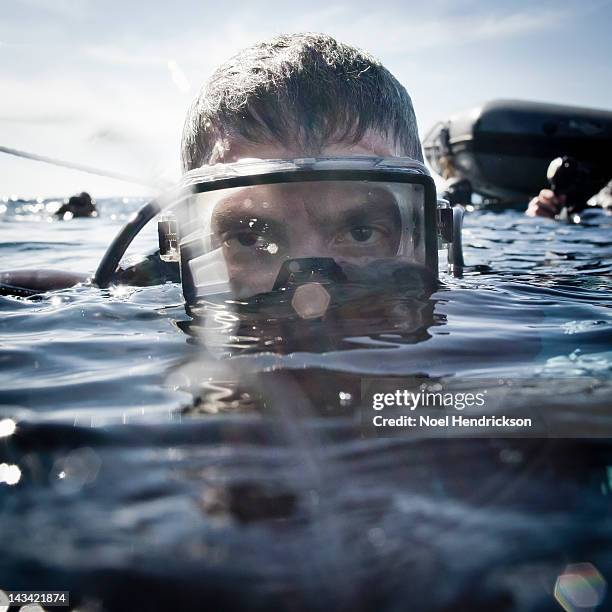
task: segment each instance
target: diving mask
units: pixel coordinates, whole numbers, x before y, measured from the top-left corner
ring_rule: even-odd
[[[451,244],[456,250],[461,221],[445,201],[437,201],[434,182],[423,164],[407,158],[338,157],[283,160],[249,160],[203,167],[185,174],[179,190],[157,202],[157,210],[141,211],[133,221],[133,235],[154,212],[164,212],[159,221],[160,256],[166,261],[178,261],[186,303],[192,304],[219,294],[242,300],[276,290],[280,275],[286,274],[287,264],[295,260],[326,259],[355,269],[379,260],[400,260],[425,268],[434,276],[438,275],[438,250]],[[118,260],[106,254],[95,279],[102,286]],[[126,229],[115,241],[115,246],[131,240]]]

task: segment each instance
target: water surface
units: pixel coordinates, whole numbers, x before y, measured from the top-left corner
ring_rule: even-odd
[[[612,447],[607,436],[572,436],[572,432],[610,429],[612,217],[594,212],[579,226],[528,219],[516,211],[469,213],[464,237],[468,268],[462,278],[448,277],[408,324],[409,308],[400,300],[382,328],[351,326],[344,337],[290,347],[261,325],[247,338],[205,333],[186,315],[179,286],[98,288],[83,286],[28,299],[0,298],[0,417],[14,420],[17,430],[0,440],[3,479],[18,482],[0,484],[2,519],[1,589],[68,589],[81,610],[244,609],[331,610],[557,610],[553,587],[567,565],[580,564],[593,593],[612,577],[610,501]],[[359,388],[364,377],[394,376],[403,381],[495,381],[506,388],[505,407],[546,404],[567,434],[537,439],[437,438],[424,432],[379,438],[363,437],[358,421]],[[9,202],[0,218],[1,268],[42,267],[91,272],[110,240],[140,202],[134,200],[103,200],[100,218],[49,222],[42,204]],[[131,250],[132,261],[155,247],[155,228],[150,228]]]

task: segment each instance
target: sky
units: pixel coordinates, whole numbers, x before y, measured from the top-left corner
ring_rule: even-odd
[[[185,0],[179,2],[98,0],[0,0],[0,145],[140,177],[149,182],[170,181],[180,177],[180,135],[185,112],[200,87],[217,66],[244,46],[280,33],[321,31],[371,52],[391,70],[412,96],[422,136],[437,121],[493,98],[513,98],[612,109],[612,37],[609,30],[612,19],[612,0],[553,1],[445,0],[379,2],[312,0],[306,3]],[[27,197],[66,196],[86,189],[97,197],[153,194],[156,190],[7,156],[0,153],[0,195]]]

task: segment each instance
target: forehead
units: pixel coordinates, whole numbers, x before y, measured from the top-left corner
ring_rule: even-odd
[[[219,139],[213,148],[213,152],[208,163],[227,163],[234,162],[249,158],[268,159],[291,159],[318,156],[324,157],[343,156],[368,156],[387,157],[406,156],[405,152],[391,135],[369,129],[363,135],[359,141],[349,143],[343,142],[327,143],[314,150],[305,150],[299,147],[284,146],[278,143],[254,143],[242,140],[235,140]]]
[[[239,214],[251,215],[255,214],[277,217],[284,217],[305,214],[325,214],[325,216],[336,216],[354,212],[377,211],[381,213],[390,208],[395,208],[396,202],[393,194],[389,188],[383,184],[364,181],[317,181],[307,182],[259,185],[228,190],[225,194],[220,194],[214,206],[213,214],[215,218]]]

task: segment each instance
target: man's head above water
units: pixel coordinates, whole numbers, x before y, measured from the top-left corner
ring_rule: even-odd
[[[187,115],[182,139],[182,159],[185,172],[207,164],[233,162],[245,158],[291,158],[321,155],[374,155],[383,157],[404,156],[423,161],[415,115],[410,97],[405,89],[382,64],[366,53],[323,34],[295,34],[282,36],[256,44],[242,51],[216,70],[194,101]]]
[[[409,157],[422,162],[422,155],[415,115],[409,94],[388,70],[370,55],[321,34],[284,35],[249,47],[221,66],[204,86],[188,112],[183,133],[182,154],[184,171],[218,163],[229,163],[249,158],[280,159],[331,156]],[[396,258],[399,253],[401,226],[398,202],[389,185],[313,182],[302,185],[258,185],[219,196],[209,218],[212,244],[221,251],[233,293],[242,296],[270,290],[283,264],[292,259],[325,258],[362,265],[378,258]],[[403,190],[403,201],[415,200]]]

